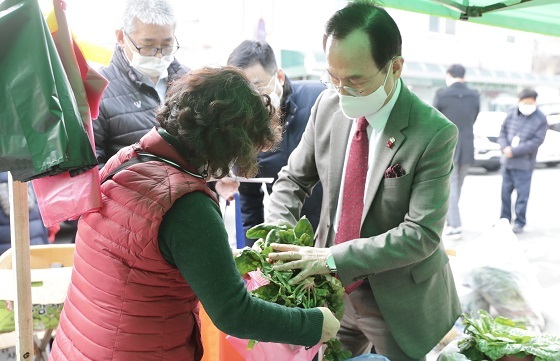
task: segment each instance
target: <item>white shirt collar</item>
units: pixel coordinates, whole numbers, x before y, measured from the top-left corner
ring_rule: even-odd
[[[386,104],[376,113],[365,116],[368,121],[368,124],[374,129],[376,133],[380,133],[385,126],[387,122],[391,112],[397,100],[400,93],[401,87],[401,81],[402,80],[398,79],[395,91],[392,97],[387,104]]]

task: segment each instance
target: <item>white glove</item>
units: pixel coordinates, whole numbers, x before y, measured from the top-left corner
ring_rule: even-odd
[[[323,324],[322,333],[321,337],[320,342],[325,342],[335,337],[340,327],[340,322],[328,308],[324,307],[317,307],[323,314]]]
[[[275,251],[281,251],[279,252],[273,252],[268,255],[268,258],[273,261],[284,261],[284,263],[275,265],[273,269],[280,271],[295,269],[301,269],[300,273],[290,280],[290,284],[296,284],[308,277],[313,275],[326,274],[330,273],[329,269],[326,265],[326,260],[329,255],[331,255],[331,250],[328,248],[321,248],[307,247],[285,244],[272,243],[271,246]]]

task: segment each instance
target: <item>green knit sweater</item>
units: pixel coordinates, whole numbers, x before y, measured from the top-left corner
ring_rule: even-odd
[[[164,216],[159,233],[159,247],[164,258],[179,269],[185,279],[193,289],[213,323],[223,332],[240,338],[309,346],[317,344],[320,340],[323,318],[322,313],[317,309],[304,310],[297,308],[288,308],[252,297],[246,290],[242,279],[235,265],[219,206],[206,195],[200,192],[194,192],[185,195],[175,202],[171,209]]]

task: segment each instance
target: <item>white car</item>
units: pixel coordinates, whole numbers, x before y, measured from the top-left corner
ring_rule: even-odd
[[[474,166],[481,167],[489,171],[497,171],[500,167],[500,162],[501,152],[500,147],[497,141],[500,131],[501,126],[506,116],[507,112],[495,111],[481,111],[478,116],[473,128],[474,134],[474,139],[475,161]]]
[[[483,111],[480,112],[474,125],[475,166],[484,168],[488,171],[497,171],[500,167],[500,162],[501,152],[500,147],[497,141],[502,124],[507,114],[506,112],[496,111]],[[549,127],[544,142],[539,148],[537,155],[537,163],[544,164],[549,167],[557,166],[560,162],[560,120],[557,115],[548,115]]]

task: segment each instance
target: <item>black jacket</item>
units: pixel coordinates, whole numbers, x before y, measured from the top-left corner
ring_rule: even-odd
[[[470,164],[474,164],[474,141],[473,126],[480,110],[480,97],[479,93],[469,88],[463,82],[457,82],[446,88],[439,89],[436,93],[434,101],[434,107],[442,113],[452,122],[458,127],[459,133],[458,141],[454,156],[454,163],[457,165]]]
[[[130,66],[129,62],[120,47],[116,46],[110,65],[98,71],[110,82],[103,94],[99,109],[99,117],[93,122],[97,159],[101,166],[113,155],[122,148],[135,143],[152,128],[159,125],[155,118],[155,110],[160,104],[159,96],[154,88],[142,83],[138,78],[136,71]],[[175,59],[168,68],[168,83],[182,75],[190,70],[182,65]]]
[[[284,88],[285,94],[281,108],[284,131],[281,144],[277,150],[269,152],[263,152],[258,155],[259,171],[257,177],[273,177],[276,181],[279,170],[287,164],[288,158],[299,143],[308,121],[312,107],[319,94],[325,89],[324,85],[315,81],[295,81],[291,83],[287,77]],[[263,200],[264,194],[260,184],[246,183],[241,183],[239,190],[243,227],[245,232],[251,227],[264,222],[264,209]],[[301,216],[306,215],[316,230],[320,216],[322,193],[322,187],[319,182],[313,190],[312,194],[307,198],[302,209]],[[268,194],[272,192],[273,182],[267,185]],[[255,241],[246,238],[246,245],[251,246]]]
[[[548,128],[548,124],[546,116],[538,109],[527,117],[519,112],[518,107],[516,107],[509,111],[501,127],[500,134],[498,138],[498,142],[502,150],[508,146],[512,146],[512,141],[515,136],[519,137],[519,143],[512,149],[513,157],[509,158],[502,155],[501,160],[502,167],[506,169],[514,169],[528,171],[532,171],[536,164],[536,160],[538,149],[544,141]]]

